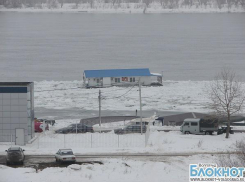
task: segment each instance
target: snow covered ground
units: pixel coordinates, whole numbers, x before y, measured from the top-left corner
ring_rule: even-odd
[[[148,139],[145,135],[135,134],[125,135],[124,142],[133,143],[135,147],[127,147],[118,145],[118,136],[112,132],[100,134],[99,133],[73,134],[61,135],[63,134],[54,134],[54,130],[68,125],[72,123],[78,123],[80,119],[64,119],[55,121],[58,123],[54,126],[50,126],[50,131],[38,134],[33,142],[23,147],[26,154],[48,154],[52,155],[60,148],[68,147],[73,149],[75,154],[102,154],[119,153],[123,154],[136,153],[168,154],[193,153],[210,153],[233,151],[237,151],[236,142],[240,141],[245,139],[244,133],[237,133],[230,135],[230,139],[225,139],[225,135],[185,135],[180,132],[178,127],[166,127],[170,132],[158,131],[153,126]],[[134,160],[125,158],[119,159],[102,159],[103,164],[73,165],[63,168],[57,168],[51,167],[37,172],[31,168],[11,168],[6,166],[0,165],[0,182],[10,182],[18,180],[18,182],[44,181],[48,180],[53,182],[80,181],[106,181],[110,182],[119,181],[135,182],[162,181],[176,181],[180,182],[188,181],[189,173],[189,164],[205,162],[217,163],[217,155],[195,155],[190,157],[166,157],[163,159],[150,159]],[[208,100],[205,94],[205,90],[209,82],[203,81],[165,81],[162,87],[143,87],[142,92],[143,110],[195,111],[204,112],[210,111],[205,106]],[[73,108],[79,108],[85,110],[98,110],[98,89],[83,89],[81,81],[43,81],[41,82],[35,82],[35,107],[56,109]],[[102,110],[134,110],[139,108],[138,91],[136,87],[128,92],[130,88],[120,87],[113,87],[109,88],[101,88],[103,100],[102,101]],[[6,150],[11,144],[0,144],[0,155],[4,155]],[[119,122],[111,125],[107,124],[102,127],[106,128],[122,126],[125,122]],[[96,139],[91,147],[91,138]],[[102,144],[96,147],[96,142]],[[147,138],[147,146],[144,145]],[[86,141],[84,146],[82,141]],[[142,144],[138,147],[136,144]]]
[[[121,152],[132,152],[136,153],[141,152],[165,153],[172,152],[223,152],[228,150],[232,151],[236,150],[235,145],[236,141],[243,140],[244,133],[236,133],[230,136],[230,140],[226,140],[223,135],[204,136],[202,135],[184,135],[180,133],[178,127],[166,128],[172,130],[171,132],[157,131],[153,130],[147,138],[138,134],[126,135],[124,141],[131,142],[130,147],[122,147],[126,145],[118,145],[118,140],[123,139],[114,134],[114,132],[104,133],[98,136],[98,133],[76,134],[63,135],[59,134],[54,134],[54,130],[67,126],[72,123],[79,123],[79,119],[64,119],[55,121],[58,123],[54,126],[50,126],[50,131],[40,134],[35,134],[39,137],[31,144],[25,146],[28,153],[43,153],[53,154],[59,148],[64,146],[74,148],[76,153]],[[205,107],[208,101],[205,91],[209,82],[205,81],[165,81],[162,87],[142,87],[142,96],[143,110],[189,111],[208,112],[209,110]],[[42,81],[40,82],[35,82],[35,107],[44,108],[60,109],[67,108],[78,108],[82,110],[98,110],[98,93],[99,89],[86,89],[82,88],[82,81]],[[101,88],[102,94],[102,110],[131,110],[139,109],[138,87],[134,87],[133,89],[125,87],[111,87],[109,88]],[[125,122],[118,122],[118,123],[102,125],[104,129],[122,127]],[[0,147],[3,152],[9,145],[2,144]],[[97,143],[102,141],[103,145],[97,145],[95,141],[97,137]],[[135,141],[138,145],[131,147]],[[94,148],[101,148],[95,151]],[[145,148],[146,139],[148,141]]]
[[[87,12],[88,13],[143,13],[144,7],[145,9],[145,4],[143,3],[121,3],[120,6],[116,5],[113,6],[111,3],[95,3],[93,8],[90,7],[90,4],[79,4],[77,7],[76,5],[71,3],[72,4],[65,3],[61,9],[60,5],[59,5],[55,8],[50,8],[45,4],[41,4],[36,7],[9,8],[9,9],[2,7],[0,7],[0,11],[5,11],[28,12],[64,12],[83,13]],[[151,3],[149,7],[147,8],[146,13],[214,13],[235,12],[233,13],[245,12],[245,9],[240,6],[238,7],[232,6],[229,10],[227,6],[228,5],[226,5],[220,9],[218,7],[216,4],[209,5],[205,7],[206,6],[195,6],[197,5],[189,6],[183,6],[183,5],[178,8],[169,9],[167,8],[162,8],[162,6],[158,3]]]
[[[137,134],[117,135],[112,132],[106,133],[64,134],[54,134],[54,131],[59,128],[66,126],[72,123],[77,123],[79,120],[57,120],[58,125],[50,126],[50,130],[43,133],[36,133],[36,137],[33,142],[23,147],[26,151],[25,154],[48,154],[53,155],[60,148],[72,148],[76,154],[90,154],[113,153],[150,153],[157,154],[180,153],[208,153],[225,152],[229,151],[233,152],[237,150],[235,143],[245,139],[245,133],[237,133],[230,135],[230,139],[225,139],[225,135],[205,135],[185,135],[180,132],[178,126],[174,127],[165,126],[160,128],[170,130],[169,132],[159,131],[160,127],[151,126],[150,134],[143,135]],[[5,154],[5,151],[11,144],[0,144],[0,155]],[[244,129],[244,127],[237,126],[233,129]],[[122,122],[118,122],[119,126],[121,126]],[[117,127],[114,123],[113,127]]]
[[[200,152],[204,153],[213,152],[213,154],[202,154],[183,157],[178,156],[170,157],[145,157],[134,159],[125,157],[114,159],[107,158],[101,159],[96,159],[103,162],[103,164],[92,164],[82,165],[74,164],[64,168],[58,167],[49,167],[45,169],[37,171],[32,168],[13,168],[2,165],[0,165],[0,182],[11,182],[15,181],[22,182],[42,182],[48,180],[53,182],[82,181],[92,181],[96,182],[103,181],[112,182],[116,181],[139,182],[143,182],[154,181],[152,182],[173,181],[184,182],[188,181],[189,173],[189,164],[208,163],[219,163],[219,155],[214,152],[219,152],[236,151],[236,141],[245,140],[244,133],[236,133],[226,140],[223,135],[215,135],[211,136],[201,135],[182,135],[179,131],[163,132],[153,131],[150,136],[147,147],[125,148],[78,148],[79,144],[75,141],[70,143],[70,146],[76,154],[106,154],[115,153],[126,154],[130,153],[173,154],[194,154]],[[36,144],[37,140],[32,144],[23,147],[26,154],[53,154],[58,151],[54,144],[59,142],[56,135],[50,133],[40,134],[47,139],[43,144],[47,144],[48,140],[52,140],[53,147],[48,146],[48,149],[40,144],[40,148],[36,148]],[[0,150],[3,151],[8,147],[0,144]],[[81,134],[76,135],[77,139],[82,138]],[[112,134],[108,133],[107,136],[112,137]],[[5,152],[0,152],[1,155]]]
[[[209,101],[206,92],[209,81],[164,81],[163,86],[161,87],[142,87],[142,100],[143,110],[181,111],[196,112],[207,112],[211,111],[206,106]],[[42,81],[40,82],[35,82],[35,107],[40,107],[52,109],[77,108],[84,110],[98,110],[98,95],[99,89],[86,89],[82,88],[82,81]],[[102,96],[102,110],[129,110],[134,111],[139,108],[139,95],[138,88],[136,85],[133,89],[126,87],[119,87],[101,88]]]
[[[159,161],[149,160],[135,160],[123,158],[121,159],[106,159],[102,160],[103,164],[96,164],[80,165],[74,164],[69,166],[65,168],[47,168],[41,171],[36,172],[34,168],[17,168],[17,169],[0,165],[0,182],[11,182],[15,181],[22,182],[42,182],[48,180],[54,182],[66,182],[81,181],[85,182],[89,181],[94,182],[149,182],[149,181],[156,182],[171,182],[169,181],[178,182],[184,182],[188,181],[189,175],[189,164],[198,163],[215,163],[217,157],[209,155],[196,155],[198,156],[184,157],[178,157],[164,158]]]

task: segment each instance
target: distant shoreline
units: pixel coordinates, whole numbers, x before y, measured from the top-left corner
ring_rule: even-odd
[[[112,13],[121,14],[143,14],[144,9],[138,8],[140,9],[132,9],[134,8],[128,9],[119,8],[117,9],[113,8],[99,9],[87,9],[79,8],[75,9],[69,8],[59,8],[51,9],[45,8],[41,9],[35,8],[0,8],[0,12],[13,12],[34,13],[99,13],[97,14],[103,13],[108,14]],[[154,14],[175,13],[245,13],[245,9],[240,8],[238,9],[231,9],[229,10],[225,8],[221,9],[211,8],[185,8],[171,9],[167,9],[157,8],[159,9],[151,8],[147,8],[145,12],[147,14]]]

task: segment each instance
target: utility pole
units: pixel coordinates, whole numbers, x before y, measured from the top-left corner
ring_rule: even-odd
[[[163,86],[163,71],[161,71],[161,74],[162,78],[161,79],[162,83],[161,83]]]
[[[76,135],[77,133],[77,121],[76,123]]]
[[[142,131],[142,108],[141,95],[141,86],[140,77],[139,80],[139,92],[140,106],[140,116],[141,130],[141,136],[143,132]]]
[[[100,132],[101,134],[101,90],[99,90],[99,97],[98,95],[99,103],[99,120]]]

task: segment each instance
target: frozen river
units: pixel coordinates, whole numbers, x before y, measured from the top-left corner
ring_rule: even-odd
[[[149,68],[153,72],[159,72],[163,71],[164,79],[173,80],[210,80],[222,66],[232,67],[244,81],[245,77],[244,69],[245,65],[245,13],[231,14],[216,14],[214,13],[206,14],[107,14],[65,13],[30,13],[0,12],[0,81],[29,81],[52,80],[81,80],[83,70],[88,69],[129,68]]]

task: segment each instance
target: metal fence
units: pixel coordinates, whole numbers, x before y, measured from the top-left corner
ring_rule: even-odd
[[[147,139],[147,135],[145,134],[132,134],[118,135],[111,133],[87,133],[83,134],[65,134],[47,135],[43,134],[41,135],[31,144],[30,145],[35,148],[88,148],[126,148],[145,147],[146,145]]]
[[[38,133],[35,138],[30,141],[26,146],[37,149],[46,148],[103,148],[142,148],[146,146],[150,135],[150,128],[151,127],[147,126],[145,131],[141,134],[138,130],[137,133],[123,134],[116,134],[112,132],[108,133],[80,133],[56,134],[52,131],[48,131],[43,133]],[[13,141],[13,136],[9,135],[0,135],[0,140],[2,140],[1,144],[7,145],[11,146],[16,144]]]
[[[11,144],[11,145],[15,144],[14,137],[14,135],[9,134],[3,135],[5,134],[0,134],[0,142],[3,144]]]

